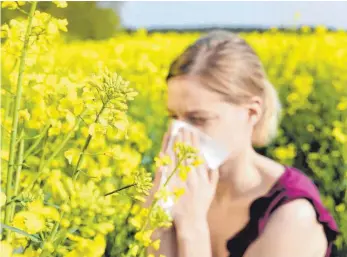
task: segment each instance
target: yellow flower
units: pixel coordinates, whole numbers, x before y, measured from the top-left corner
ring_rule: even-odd
[[[82,223],[82,219],[79,217],[74,217],[73,222],[75,225],[80,225]]]
[[[59,8],[66,8],[68,5],[66,1],[52,1],[52,3],[53,3]]]
[[[60,208],[63,212],[68,213],[70,213],[71,209],[70,206],[65,203],[66,204],[62,204]]]
[[[104,223],[97,224],[95,229],[100,233],[103,234],[107,234],[112,231],[114,230],[114,225],[111,223],[104,222]]]
[[[25,110],[20,110],[19,113],[19,119],[22,119],[26,121],[30,119],[30,114],[27,109],[23,109]]]
[[[156,167],[166,166],[170,164],[171,164],[172,161],[169,155],[165,155],[160,158],[159,157],[155,157],[154,162],[155,160]]]
[[[4,257],[10,257],[12,256],[12,252],[13,250],[11,244],[6,241],[2,241],[0,242],[1,256]]]
[[[332,132],[333,137],[339,142],[344,143],[347,141],[347,135],[343,133],[340,127],[335,127]]]
[[[14,10],[18,8],[18,6],[16,2],[17,1],[3,1],[1,6],[3,7],[1,8],[7,8],[11,10]],[[23,3],[22,0],[21,3]]]
[[[179,197],[180,197],[184,194],[185,190],[185,188],[175,188],[173,191],[173,193],[175,197],[176,201],[177,201]]]
[[[45,221],[43,217],[41,215],[27,211],[21,211],[16,214],[13,221],[13,226],[23,230],[29,233],[30,234],[34,234],[44,230],[45,226]]]
[[[39,215],[43,215],[46,219],[51,219],[57,221],[59,220],[60,216],[60,215],[57,209],[53,207],[49,206],[44,206],[42,202],[43,201],[37,200],[27,204],[28,210],[29,212],[35,213]]]
[[[55,249],[54,246],[51,242],[46,242],[44,246],[44,250],[46,250],[50,253],[53,253]]]
[[[67,19],[58,19],[57,22],[57,26],[59,30],[66,32],[68,31],[67,28],[68,23]]]
[[[323,34],[327,32],[327,27],[323,25],[318,25],[320,26],[317,26],[315,30],[317,34]]]
[[[293,159],[296,155],[296,150],[294,145],[292,144],[291,144],[286,147],[278,147],[274,150],[274,154],[278,159],[283,160]]]
[[[89,239],[81,238],[83,237],[74,236],[70,234],[68,238],[76,242],[75,247],[74,249],[65,255],[65,257],[81,257],[79,256],[88,257],[99,257],[103,256],[105,249],[106,245],[106,241],[104,235],[100,234],[96,235],[93,240]]]
[[[10,29],[8,25],[9,24],[5,24],[1,26],[1,38],[5,38],[8,37]]]
[[[160,241],[161,243],[160,239],[155,240],[152,244],[152,246],[155,250],[159,250],[160,246]]]
[[[270,30],[270,32],[274,33],[278,32],[278,28],[276,27],[271,27]]]
[[[59,135],[61,131],[62,124],[61,121],[53,120],[52,122],[52,126],[49,130],[49,136]]]
[[[337,212],[344,213],[344,212],[346,208],[345,204],[341,203],[342,204],[337,205],[335,208]]]
[[[305,25],[301,27],[301,31],[304,33],[307,33],[311,31],[311,28],[308,26]]]
[[[80,153],[81,152],[77,149],[72,148],[64,152],[64,156],[68,161],[69,164],[75,164],[75,162],[77,162],[78,157]]]
[[[188,174],[191,170],[191,167],[189,166],[184,166],[182,165],[179,169],[179,170],[178,174],[182,181],[186,181],[188,176]]]
[[[133,257],[137,256],[139,249],[139,245],[135,244],[131,244],[129,248],[129,255],[131,256],[135,256]]]
[[[64,218],[64,219],[61,220],[61,223],[60,223],[63,228],[68,228],[70,225],[71,224],[69,220]]]
[[[162,200],[167,201],[171,195],[171,194],[170,190],[166,187],[164,187],[160,189],[154,194],[156,195],[154,195],[156,199],[164,199]]]
[[[192,163],[193,166],[196,167],[201,166],[199,165],[204,164],[204,159],[200,157],[197,157]]]
[[[293,82],[293,85],[296,91],[300,96],[300,97],[307,96],[312,92],[313,88],[313,81],[314,83],[313,77],[307,74],[303,74],[296,76]]]
[[[337,110],[342,111],[347,110],[347,98],[343,98],[343,99],[337,106]]]
[[[97,134],[105,134],[107,132],[106,127],[105,127],[98,123],[92,123],[89,127],[89,131],[88,129],[89,135],[94,136]]]

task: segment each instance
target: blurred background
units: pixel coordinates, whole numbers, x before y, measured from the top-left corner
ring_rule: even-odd
[[[190,1],[173,1],[169,2],[153,1],[81,1],[77,2],[70,2],[67,8],[62,9],[50,4],[50,2],[40,2],[39,9],[53,14],[57,17],[67,18],[69,22],[68,29],[68,39],[92,39],[97,40],[109,38],[121,31],[131,31],[144,28],[149,31],[168,31],[172,30],[185,31],[201,31],[212,28],[223,28],[238,31],[260,31],[275,27],[280,29],[289,30],[305,25],[311,27],[324,26],[331,30],[347,30],[347,1],[341,1],[263,1],[208,1],[204,2]],[[3,23],[23,14],[3,9],[1,19]]]
[[[271,27],[281,27],[288,28],[302,24],[311,26],[324,25],[331,28],[347,28],[347,20],[346,16],[347,6],[347,2],[338,2],[328,1],[324,2],[296,1],[291,2],[287,1],[225,1],[208,1],[204,2],[190,1],[174,1],[172,2],[127,2],[120,6],[120,12],[121,22],[124,27],[132,29],[143,27],[151,29],[179,29],[204,28],[214,26],[219,27],[239,29],[265,29]],[[112,2],[104,2],[99,5],[115,8]]]

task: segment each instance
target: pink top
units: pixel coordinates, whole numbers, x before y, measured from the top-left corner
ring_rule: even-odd
[[[263,231],[273,211],[275,211],[278,207],[295,199],[302,198],[309,200],[316,210],[317,216],[317,220],[323,225],[328,242],[328,249],[325,256],[329,257],[331,254],[333,242],[339,232],[337,225],[333,217],[323,205],[317,188],[311,180],[299,170],[295,168],[286,166],[285,172],[281,176],[275,184],[266,195],[256,199],[252,203],[250,207],[250,219],[247,225],[232,238],[226,242],[231,257],[242,257],[248,247]]]

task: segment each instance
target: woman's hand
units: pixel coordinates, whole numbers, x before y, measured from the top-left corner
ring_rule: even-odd
[[[152,254],[157,257],[163,254],[167,257],[178,257],[178,247],[177,243],[175,227],[173,226],[169,228],[160,228],[154,231],[151,238],[154,241],[160,238],[161,242],[159,250],[156,250],[150,246],[147,250],[147,254]],[[160,186],[160,183],[163,171],[163,167],[159,167],[156,171],[153,186],[145,203],[143,207],[147,208],[153,203],[155,193],[157,192]],[[160,157],[163,157],[167,151],[168,143],[169,138],[171,129],[165,133],[162,141],[161,150],[159,154]]]
[[[173,181],[180,188],[183,183],[185,191],[179,198],[172,210],[172,215],[178,231],[183,227],[188,230],[190,226],[203,226],[207,225],[207,214],[212,201],[214,197],[219,177],[219,173],[218,170],[210,170],[207,165],[204,163],[196,167],[191,166],[191,169],[188,174],[187,179],[184,183],[178,181],[179,179],[176,174]],[[176,138],[175,142],[181,142],[190,145],[199,150],[199,139],[197,134],[188,130],[181,128]],[[175,156],[171,156],[171,159],[175,160],[172,165],[173,168],[177,165]],[[183,165],[189,165],[186,161]],[[199,154],[201,160],[203,157]],[[171,186],[175,188],[175,184]]]

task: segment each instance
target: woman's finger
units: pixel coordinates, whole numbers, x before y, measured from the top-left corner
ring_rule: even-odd
[[[199,176],[203,177],[204,180],[208,179],[208,175],[207,171],[208,167],[206,163],[206,161],[200,149],[200,140],[199,135],[195,132],[191,135],[192,137],[193,147],[197,149],[197,154],[196,158],[203,161],[203,163],[196,167],[196,171],[199,175]]]
[[[191,145],[192,144],[191,139],[190,133],[192,133],[185,128],[182,129],[183,142],[189,145]]]
[[[168,149],[169,145],[169,143],[172,133],[173,126],[172,121],[169,126],[168,131],[165,133],[164,138],[162,144],[162,151],[165,152],[171,149]]]
[[[197,149],[199,150],[200,145],[199,138],[198,134],[194,132],[191,132],[191,138],[192,146]]]
[[[209,169],[207,164],[206,161],[202,155],[203,154],[199,154],[198,157],[199,159],[203,160],[203,163],[201,164],[197,167],[197,171],[195,171],[199,174],[200,178],[201,178],[205,181],[209,181],[209,175],[208,171]]]
[[[169,134],[170,133],[166,132],[163,137],[161,147],[161,153],[165,153],[167,150],[169,138]]]
[[[217,186],[217,184],[219,180],[219,170],[217,169],[209,169],[208,174],[209,172],[209,175],[210,181],[213,187],[216,188]]]

